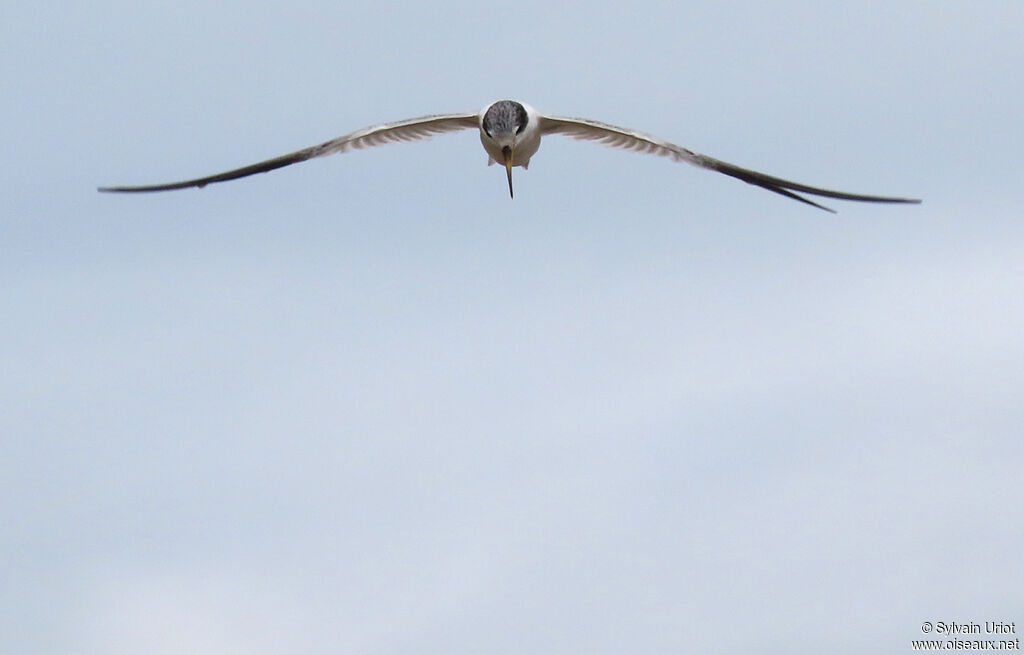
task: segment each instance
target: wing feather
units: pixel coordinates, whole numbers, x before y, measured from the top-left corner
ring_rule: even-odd
[[[703,168],[716,171],[754,185],[827,211],[833,210],[794,193],[798,192],[832,198],[856,201],[886,203],[921,203],[919,199],[857,194],[810,186],[747,169],[701,154],[648,134],[590,119],[581,118],[543,117],[541,121],[541,134],[560,134],[574,139],[590,141],[611,147],[668,157],[677,162],[685,162]]]
[[[431,115],[368,127],[314,146],[233,170],[204,177],[178,182],[155,185],[100,187],[100,192],[142,192],[165,191],[193,187],[202,188],[208,184],[227,181],[269,171],[318,157],[392,143],[424,140],[440,134],[478,127],[478,114],[467,114]]]

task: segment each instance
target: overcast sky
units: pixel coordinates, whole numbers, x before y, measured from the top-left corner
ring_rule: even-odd
[[[1010,2],[543,3],[281,2],[7,2],[0,12],[0,117],[4,122],[0,230],[0,651],[73,655],[213,654],[368,655],[909,652],[925,621],[1024,621],[1024,184],[1020,160],[1024,142],[1024,3]],[[836,216],[694,167],[550,136],[516,183],[515,200],[471,132],[326,158],[198,191],[120,196],[95,193],[95,186],[164,182],[218,172],[304,147],[370,124],[431,113],[475,111],[498,98],[518,98],[549,114],[581,115],[650,132],[713,157],[803,182],[855,192],[923,197],[920,207],[831,202]]]

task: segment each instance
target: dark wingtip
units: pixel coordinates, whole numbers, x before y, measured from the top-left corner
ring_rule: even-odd
[[[146,186],[127,186],[105,187],[97,187],[97,191],[101,193],[152,193],[183,189],[192,187],[199,188],[203,188],[207,183],[198,184],[191,182],[185,183],[176,183],[164,185]]]
[[[153,189],[130,187],[98,187],[96,191],[103,193],[137,193],[151,191]]]
[[[97,191],[101,193],[130,193],[137,192],[146,191],[147,189],[138,188],[134,187],[97,187]]]

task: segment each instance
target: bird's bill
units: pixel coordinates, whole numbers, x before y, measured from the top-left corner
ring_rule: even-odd
[[[510,198],[514,198],[512,180],[513,154],[512,148],[509,146],[504,146],[502,149],[503,158],[506,169],[509,189],[510,194]]]

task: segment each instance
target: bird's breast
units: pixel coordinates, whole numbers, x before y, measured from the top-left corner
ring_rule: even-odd
[[[539,131],[526,129],[512,141],[513,155],[513,166],[526,167],[532,157],[540,147],[540,138]],[[499,163],[504,163],[502,148],[509,143],[500,141],[489,136],[481,128],[480,135],[481,143],[492,161]]]

